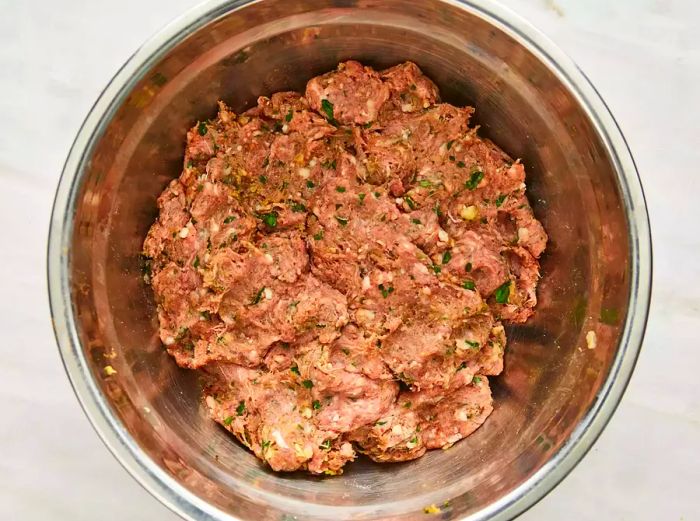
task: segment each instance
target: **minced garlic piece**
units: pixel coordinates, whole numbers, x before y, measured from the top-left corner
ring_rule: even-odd
[[[588,349],[595,349],[597,345],[597,336],[595,332],[596,331],[590,330],[586,335],[586,341]]]
[[[117,372],[111,365],[110,365],[108,365],[104,367],[104,372],[106,376],[111,376],[118,373]]]
[[[431,505],[424,507],[423,511],[427,514],[436,514],[441,513],[441,508],[434,504],[431,504]]]

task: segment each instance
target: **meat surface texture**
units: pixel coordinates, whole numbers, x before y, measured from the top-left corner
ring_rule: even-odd
[[[448,448],[481,426],[493,409],[488,377],[502,372],[506,337],[502,323],[526,322],[535,309],[539,262],[548,238],[525,197],[525,168],[468,125],[473,109],[441,103],[437,86],[410,61],[380,72],[350,60],[308,82],[304,95],[287,91],[259,98],[257,106],[237,116],[221,102],[217,118],[197,123],[187,134],[183,172],[158,198],[159,215],[145,239],[146,279],[155,293],[162,343],[180,366],[200,371],[205,380],[204,401],[209,415],[276,471],[306,470],[315,474],[337,474],[360,452],[379,462],[411,460],[434,448]]]

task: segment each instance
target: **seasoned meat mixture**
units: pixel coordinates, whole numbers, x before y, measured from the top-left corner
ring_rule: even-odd
[[[143,245],[157,304],[161,340],[180,366],[198,370],[205,376],[204,402],[210,415],[274,470],[337,474],[360,452],[379,462],[411,460],[434,448],[447,448],[480,427],[493,409],[488,377],[501,373],[506,339],[502,322],[523,323],[533,314],[540,262],[548,238],[525,197],[525,168],[468,125],[473,109],[441,103],[437,87],[410,61],[380,72],[350,60],[308,82],[305,94],[282,92],[258,99],[257,107],[237,116],[221,102],[217,119],[200,122],[188,132],[183,172],[158,198],[159,215]]]

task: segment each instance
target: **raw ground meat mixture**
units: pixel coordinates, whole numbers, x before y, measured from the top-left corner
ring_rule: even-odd
[[[506,339],[502,322],[522,323],[532,315],[536,302],[539,262],[548,238],[525,197],[525,168],[468,125],[473,109],[441,103],[436,86],[410,61],[379,72],[351,60],[307,83],[305,95],[286,91],[258,99],[257,106],[238,116],[220,102],[218,118],[199,123],[188,132],[183,172],[158,198],[159,217],[150,230],[143,246],[157,303],[161,340],[180,366],[200,370],[206,379],[204,402],[209,414],[275,471],[307,470],[316,474],[337,474],[360,452],[379,462],[418,459],[427,449],[448,448],[480,427],[493,409],[488,377],[501,373]]]

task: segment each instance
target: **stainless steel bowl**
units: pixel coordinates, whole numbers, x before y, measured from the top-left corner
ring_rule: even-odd
[[[364,519],[426,519],[422,508],[434,504],[442,509],[441,519],[509,519],[526,509],[554,487],[584,455],[609,420],[631,375],[643,337],[650,293],[651,249],[645,202],[631,155],[609,111],[585,77],[563,53],[518,17],[488,0],[290,0],[234,1],[214,0],[187,13],[146,43],[120,70],[91,111],[77,137],[63,171],[52,216],[48,256],[50,298],[56,334],[67,371],[84,409],[105,443],[134,477],[169,507],[187,519]],[[510,328],[505,373],[493,383],[496,410],[480,430],[448,451],[433,451],[413,463],[377,465],[363,459],[349,466],[344,476],[324,479],[272,473],[203,414],[196,374],[177,368],[158,342],[153,300],[140,275],[139,254],[145,233],[155,216],[155,197],[180,170],[185,130],[198,119],[212,116],[219,97],[238,110],[251,106],[257,96],[285,89],[301,89],[308,78],[352,57],[379,67],[405,60],[415,60],[439,85],[446,101],[476,106],[481,132],[527,165],[532,205],[550,235],[535,318],[523,326]],[[587,349],[585,337],[590,330],[598,336],[596,349]],[[118,372],[108,376],[104,368],[109,365]]]

